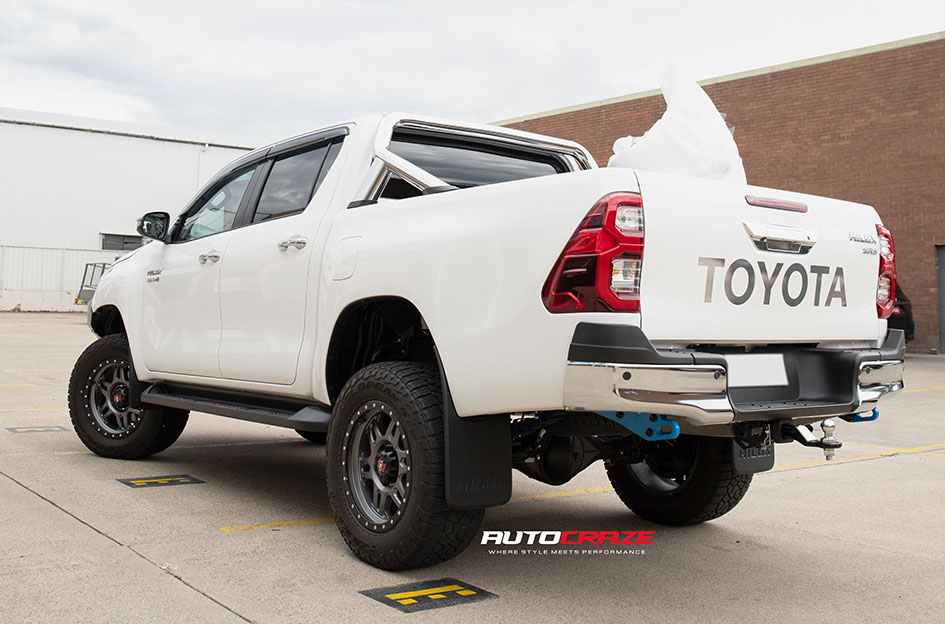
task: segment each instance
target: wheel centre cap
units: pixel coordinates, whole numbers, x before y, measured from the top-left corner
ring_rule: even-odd
[[[391,485],[397,477],[398,471],[397,459],[396,454],[393,449],[388,447],[378,452],[375,463],[375,469],[378,476],[385,485]]]
[[[121,409],[125,407],[128,399],[128,390],[126,386],[122,385],[118,385],[111,391],[111,399],[116,408]]]

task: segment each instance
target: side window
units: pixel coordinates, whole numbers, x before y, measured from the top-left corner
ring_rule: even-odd
[[[185,241],[197,239],[231,229],[235,221],[239,207],[255,171],[254,167],[237,174],[221,187],[211,193],[208,198],[202,204],[198,203],[185,216],[182,225],[174,231],[173,241]]]
[[[303,152],[279,158],[273,164],[259,199],[252,223],[257,223],[297,214],[303,211],[311,200],[335,159],[342,143],[336,141],[318,146]]]

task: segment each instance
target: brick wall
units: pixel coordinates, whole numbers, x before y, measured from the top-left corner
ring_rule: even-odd
[[[873,205],[893,233],[897,247],[897,266],[900,282],[913,304],[917,335],[909,350],[934,353],[939,347],[936,245],[945,245],[945,39],[713,84],[704,88],[733,126],[749,183],[845,199]],[[588,148],[602,166],[610,157],[614,140],[627,134],[642,135],[662,114],[666,106],[659,95],[512,123],[511,127],[574,140]]]

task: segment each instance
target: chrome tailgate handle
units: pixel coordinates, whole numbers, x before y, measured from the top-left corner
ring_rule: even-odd
[[[287,251],[289,247],[293,247],[297,249],[303,249],[307,244],[307,239],[300,236],[296,236],[280,241],[278,244],[278,249],[283,252]]]
[[[209,261],[215,263],[219,261],[222,257],[220,252],[214,251],[210,251],[199,256],[198,260],[200,264],[205,264]]]
[[[802,255],[807,254],[816,243],[816,233],[806,231],[790,227],[764,224],[743,223],[745,230],[758,250]]]

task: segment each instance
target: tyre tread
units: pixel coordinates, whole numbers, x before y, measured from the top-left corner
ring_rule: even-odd
[[[641,489],[626,465],[607,466],[607,474],[620,500],[634,513],[650,521],[672,526],[681,526],[697,524],[716,519],[732,510],[745,496],[754,475],[736,473],[729,439],[704,438],[700,442],[705,446],[708,459],[704,468],[712,473],[702,477],[709,482],[705,490],[685,493],[686,499],[675,501],[658,510],[648,501],[642,500]]]
[[[405,401],[416,408],[414,415],[428,442],[425,464],[417,467],[432,481],[433,496],[424,497],[416,525],[411,528],[410,538],[402,547],[381,551],[361,541],[348,525],[339,510],[344,508],[344,498],[342,492],[336,492],[329,479],[329,497],[338,527],[346,543],[359,558],[379,568],[390,570],[402,570],[428,566],[451,559],[468,547],[478,530],[484,513],[483,509],[457,510],[448,507],[445,498],[445,464],[442,409],[442,390],[439,376],[433,367],[413,362],[384,362],[365,367],[351,378],[342,391],[337,404],[343,406],[345,394],[365,384],[385,386],[400,392]]]
[[[127,337],[123,334],[111,334],[97,340],[87,347],[77,360],[70,376],[67,398],[71,421],[78,437],[88,449],[99,456],[117,459],[140,459],[166,450],[179,438],[188,420],[188,412],[183,410],[150,407],[142,410],[142,429],[121,440],[119,445],[116,440],[108,440],[88,429],[84,421],[87,417],[83,398],[84,384],[88,371],[104,358],[119,355],[130,359]]]

